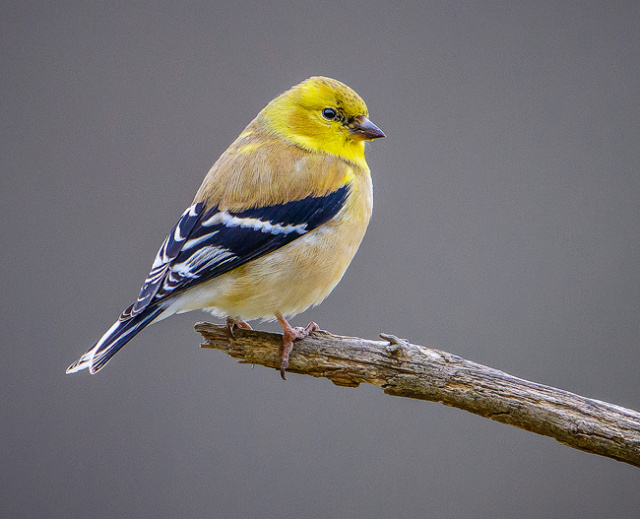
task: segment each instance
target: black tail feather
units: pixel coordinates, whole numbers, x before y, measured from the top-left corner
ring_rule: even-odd
[[[142,312],[129,319],[116,321],[108,331],[77,361],[67,369],[67,373],[74,373],[83,369],[88,369],[92,374],[96,373],[105,366],[108,361],[127,343],[162,313],[163,308],[159,306],[149,306]]]

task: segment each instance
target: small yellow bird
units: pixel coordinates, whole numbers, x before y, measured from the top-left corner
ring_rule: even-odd
[[[67,374],[87,369],[94,375],[130,340],[146,326],[174,314],[201,309],[226,318],[231,334],[235,327],[250,328],[246,320],[276,318],[284,329],[280,369],[284,379],[294,340],[305,337],[318,327],[313,321],[305,328],[291,326],[286,319],[322,302],[339,282],[358,249],[371,216],[373,199],[370,171],[365,160],[365,142],[386,136],[369,118],[367,107],[359,95],[343,83],[324,77],[311,77],[272,100],[245,129],[215,163],[205,178],[191,205],[182,215],[162,244],[138,297],[91,349],[67,369]]]

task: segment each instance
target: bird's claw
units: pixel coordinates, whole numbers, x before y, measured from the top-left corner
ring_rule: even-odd
[[[236,328],[240,328],[245,329],[252,330],[252,327],[247,323],[243,321],[240,321],[230,317],[227,317],[226,322],[227,327],[230,335],[235,340],[235,336],[234,332]]]
[[[289,357],[293,347],[293,341],[299,339],[304,339],[311,333],[318,330],[319,326],[315,322],[311,322],[305,327],[291,327],[281,314],[275,314],[283,329],[283,342],[280,363],[280,371],[282,379],[286,381],[286,375],[285,373],[289,365]]]

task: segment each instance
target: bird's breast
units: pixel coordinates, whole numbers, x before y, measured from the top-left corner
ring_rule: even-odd
[[[354,256],[364,236],[372,211],[372,189],[370,177],[367,172],[354,178],[348,198],[339,213],[331,220],[279,249],[195,288],[190,298],[198,308],[209,307],[214,314],[241,318],[247,320],[260,318],[271,319],[276,312],[291,316],[301,312],[325,299],[341,279]]]

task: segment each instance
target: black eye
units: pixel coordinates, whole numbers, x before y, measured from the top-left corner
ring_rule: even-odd
[[[332,120],[336,119],[337,115],[337,113],[335,109],[331,108],[323,108],[322,113],[323,117],[328,120]]]

